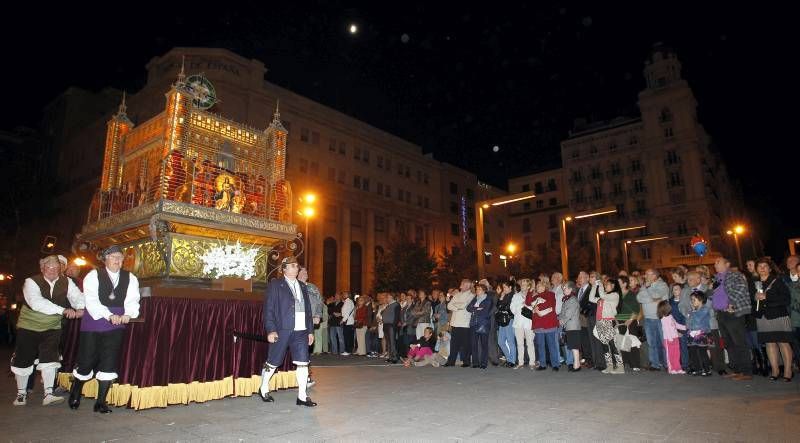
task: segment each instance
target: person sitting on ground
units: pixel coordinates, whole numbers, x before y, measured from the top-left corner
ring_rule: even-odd
[[[423,336],[410,345],[407,356],[403,361],[405,367],[410,367],[412,363],[421,361],[422,360],[433,355],[433,351],[435,348],[437,339],[432,327],[426,327],[423,333]]]

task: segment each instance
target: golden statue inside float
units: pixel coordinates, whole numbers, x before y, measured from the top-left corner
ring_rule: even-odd
[[[277,107],[272,121],[266,130],[258,130],[206,111],[213,103],[208,94],[209,85],[199,94],[191,77],[187,81],[182,69],[177,81],[168,92],[165,111],[135,127],[126,115],[125,97],[118,111],[108,123],[101,187],[93,199],[86,224],[77,238],[76,247],[82,250],[98,250],[115,243],[124,246],[126,253],[125,267],[151,286],[206,285],[209,279],[203,273],[202,255],[222,241],[237,242],[258,247],[255,282],[265,282],[281,249],[292,252],[297,236],[296,225],[291,223],[291,188],[285,176],[287,130],[282,125]]]

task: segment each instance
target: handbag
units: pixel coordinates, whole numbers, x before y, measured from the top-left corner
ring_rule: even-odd
[[[532,319],[533,317],[533,310],[530,308],[526,306],[524,306],[521,308],[521,312],[522,316],[528,319]]]
[[[513,318],[514,314],[507,310],[500,310],[495,313],[495,320],[499,326],[508,326]]]

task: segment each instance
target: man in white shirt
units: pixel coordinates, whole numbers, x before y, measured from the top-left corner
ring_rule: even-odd
[[[93,411],[104,414],[112,412],[106,404],[106,397],[113,381],[118,378],[119,357],[126,326],[131,319],[139,316],[139,303],[140,299],[138,278],[130,272],[122,269],[124,255],[121,247],[113,245],[103,251],[101,255],[105,265],[89,272],[83,281],[87,314],[82,319],[77,363],[73,373],[73,381],[70,392],[69,407],[76,410],[80,404],[82,385],[94,376],[98,382],[98,395]]]
[[[40,260],[41,274],[25,279],[23,289],[24,301],[17,324],[17,337],[15,351],[11,361],[11,370],[15,376],[18,388],[14,406],[21,406],[27,404],[27,390],[28,380],[33,371],[35,361],[39,361],[37,367],[41,374],[44,388],[43,405],[63,402],[63,398],[53,395],[53,387],[57,369],[61,366],[59,347],[62,332],[61,327],[62,316],[71,319],[82,317],[85,302],[83,294],[69,278],[60,275],[61,265],[57,256],[51,255]]]
[[[344,351],[340,354],[344,356],[349,356],[354,347],[354,336],[355,330],[354,326],[355,306],[349,291],[342,292],[343,303],[341,311],[342,317],[342,323],[345,346]]]
[[[462,367],[471,367],[471,346],[470,327],[471,313],[467,311],[467,306],[475,297],[473,290],[474,285],[472,281],[468,279],[462,279],[460,287],[460,292],[455,293],[448,305],[448,310],[453,312],[450,318],[451,330],[451,341],[450,354],[446,363],[444,366],[454,366],[456,358],[459,354],[462,362]]]

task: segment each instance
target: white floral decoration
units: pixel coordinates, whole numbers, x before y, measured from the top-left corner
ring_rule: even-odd
[[[200,258],[204,264],[203,270],[204,274],[212,278],[217,278],[225,276],[236,276],[245,279],[251,279],[255,274],[255,260],[258,252],[258,248],[252,247],[250,248],[242,247],[238,240],[233,246],[226,243],[219,246],[213,247],[205,254]]]

